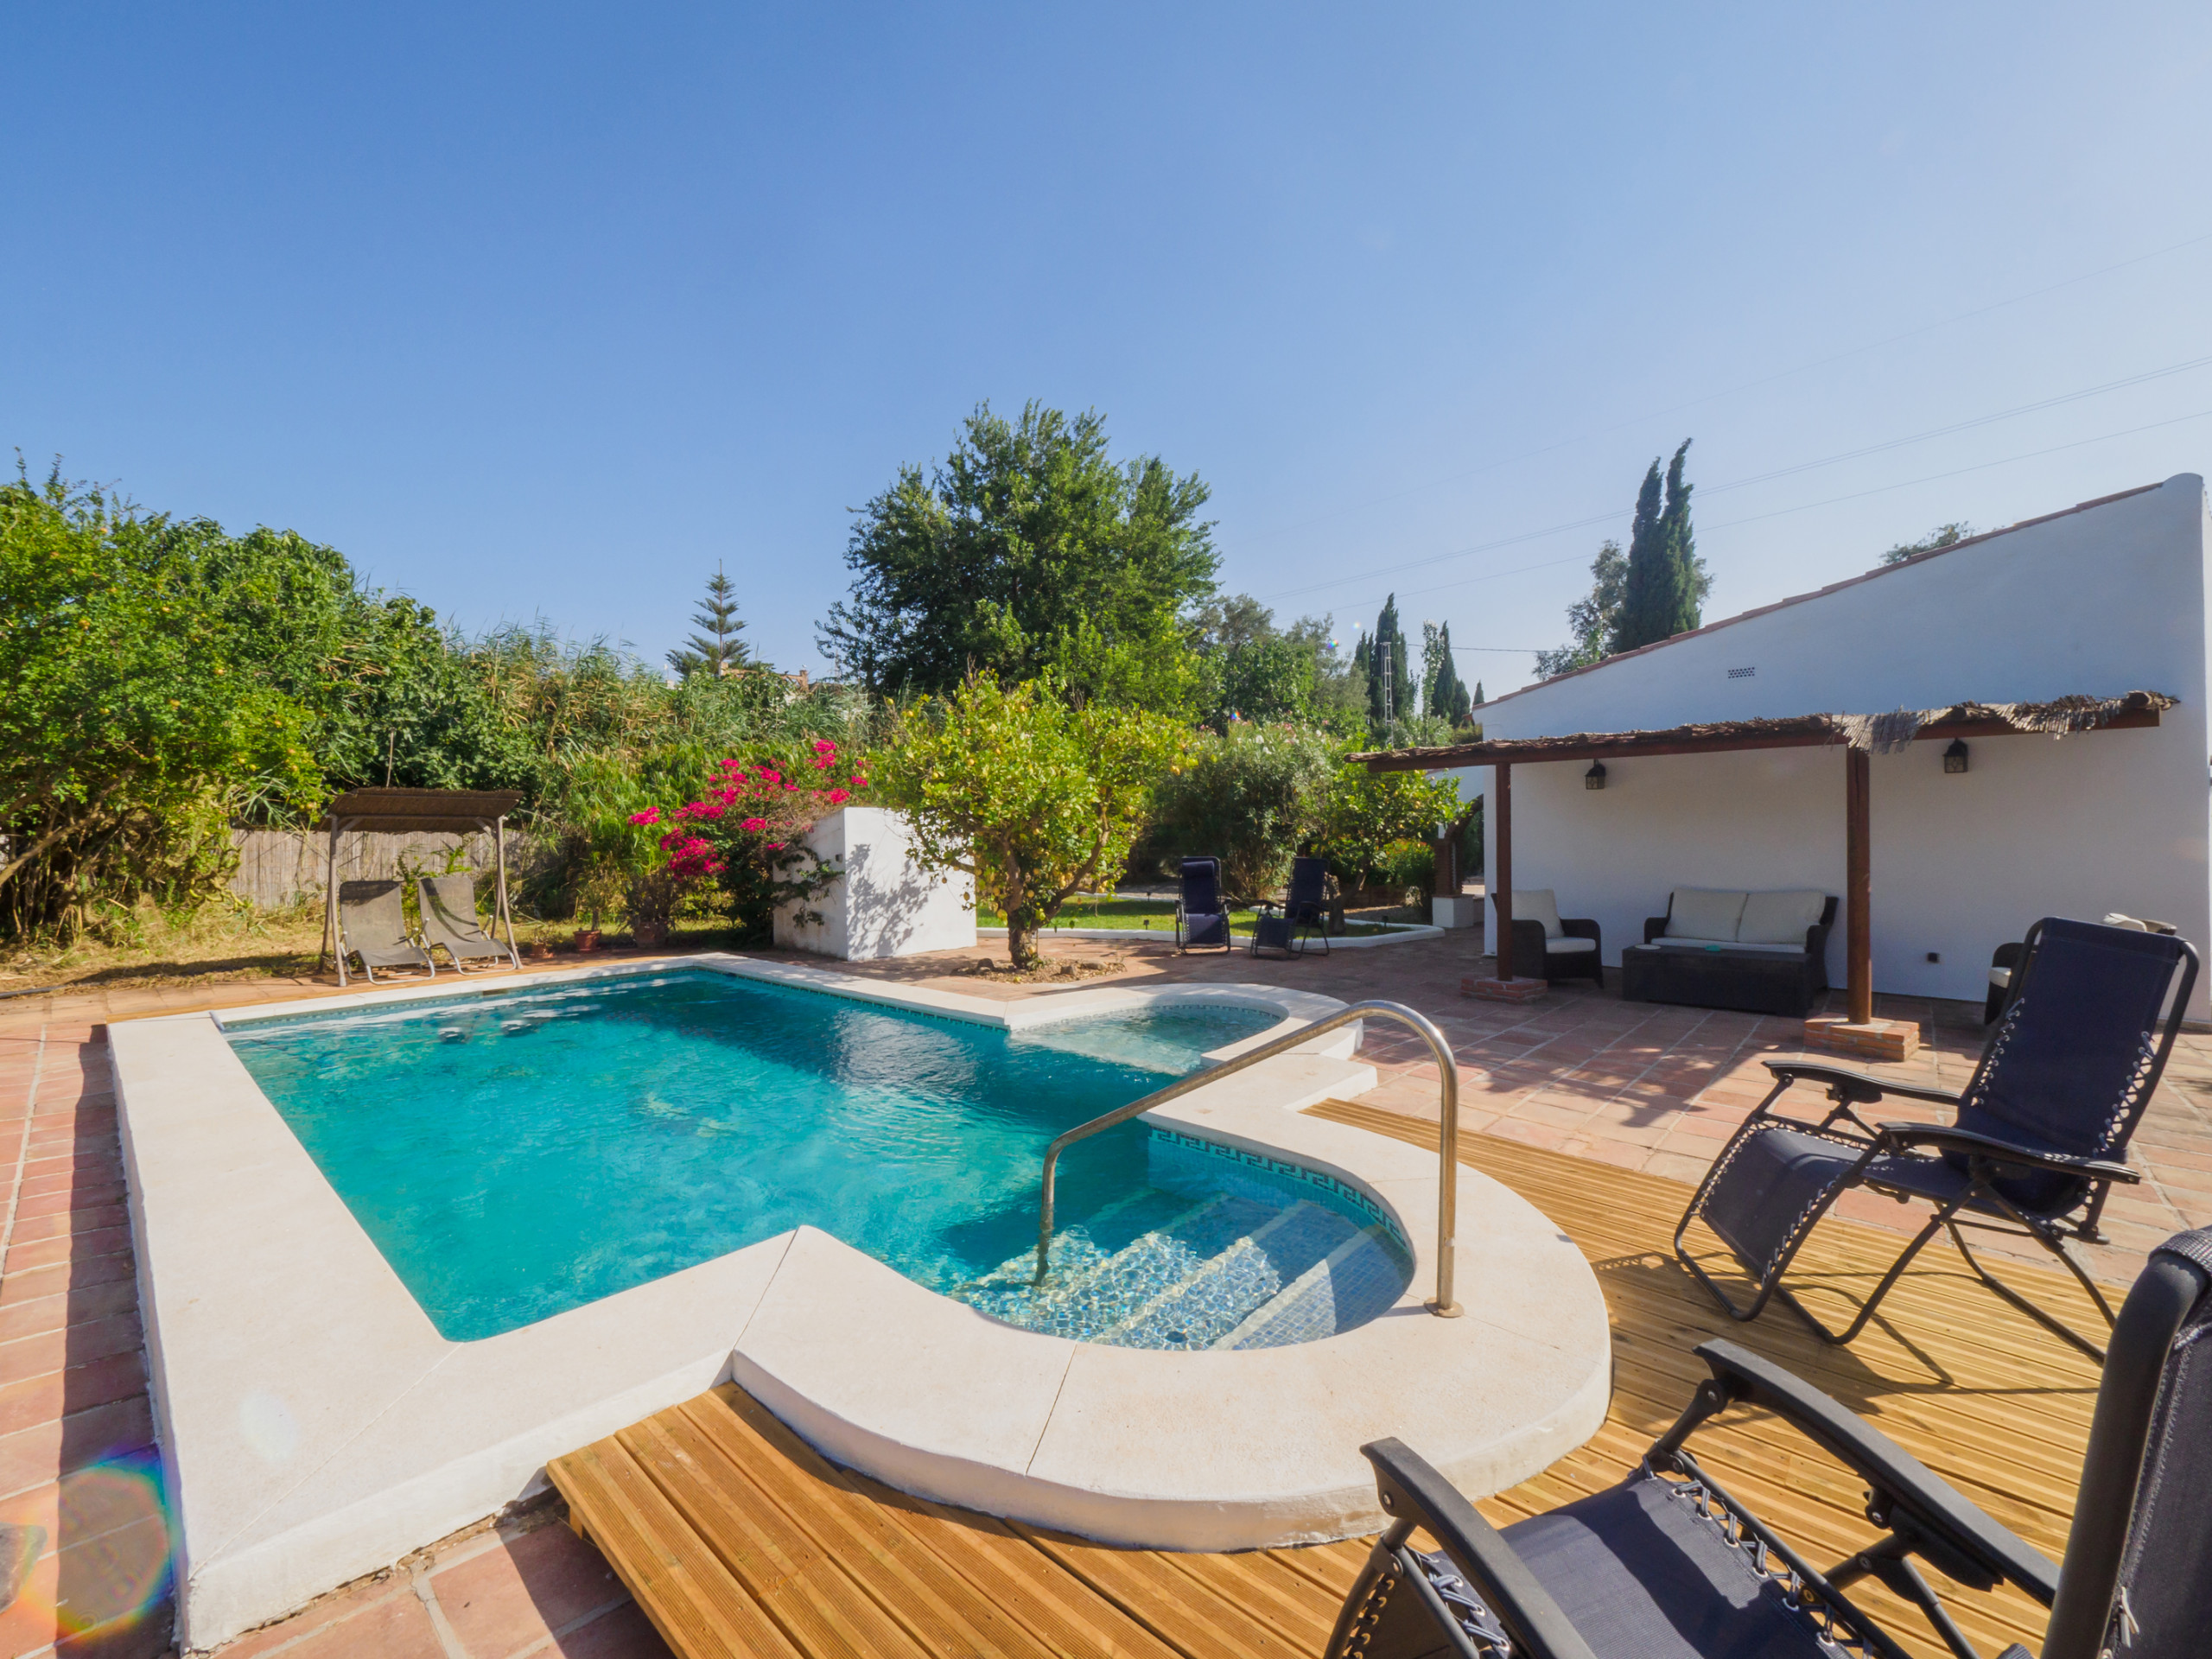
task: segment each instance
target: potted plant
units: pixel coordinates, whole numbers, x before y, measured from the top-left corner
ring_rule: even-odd
[[[618,860],[602,855],[588,855],[572,885],[576,912],[587,923],[572,937],[575,948],[582,953],[597,950],[601,943],[601,921],[605,915],[622,906],[626,894],[629,877]]]

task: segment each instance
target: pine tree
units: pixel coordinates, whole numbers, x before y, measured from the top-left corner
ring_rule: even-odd
[[[1436,622],[1425,620],[1422,624],[1421,670],[1420,686],[1421,710],[1425,714],[1433,715],[1440,712],[1437,690],[1442,664],[1441,629]]]
[[[739,607],[734,597],[734,588],[718,563],[717,572],[705,582],[706,595],[691,620],[698,631],[682,646],[667,653],[667,662],[679,675],[687,677],[696,672],[724,674],[748,661],[748,648],[736,637],[747,626],[736,618]]]
[[[1478,679],[1474,690],[1471,701],[1473,706],[1481,707],[1486,701],[1482,683]]]

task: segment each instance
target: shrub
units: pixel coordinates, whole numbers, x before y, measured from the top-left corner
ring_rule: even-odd
[[[1231,897],[1245,903],[1262,899],[1285,885],[1292,856],[1322,828],[1332,767],[1332,742],[1325,734],[1306,727],[1234,722],[1224,735],[1198,737],[1179,771],[1163,776],[1154,792],[1154,843],[1167,858],[1212,855],[1222,858],[1224,887]]]
[[[802,918],[818,922],[821,914],[810,908],[842,872],[837,866],[823,863],[806,842],[814,824],[869,788],[869,779],[858,763],[846,760],[834,740],[817,737],[801,745],[797,754],[758,759],[749,765],[730,757],[714,765],[701,798],[671,809],[649,807],[632,816],[627,822],[654,836],[667,861],[652,873],[654,884],[640,893],[640,902],[672,904],[687,887],[703,880],[719,880],[741,923],[755,934],[766,933],[779,908],[798,904]]]

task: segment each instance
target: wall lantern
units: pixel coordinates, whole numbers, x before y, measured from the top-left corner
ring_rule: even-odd
[[[1599,791],[1605,787],[1606,770],[1601,762],[1594,761],[1584,778],[1586,790]]]
[[[1968,748],[1962,739],[1955,739],[1942,753],[1943,771],[1947,774],[1965,774],[1968,770]]]

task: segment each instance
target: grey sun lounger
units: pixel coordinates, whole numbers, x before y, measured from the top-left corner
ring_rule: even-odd
[[[1619,1484],[1497,1530],[1438,1471],[1395,1439],[1363,1445],[1389,1523],[1343,1606],[1325,1659],[1906,1659],[1891,1611],[1859,1605],[1847,1592],[1871,1579],[1913,1606],[1954,1654],[1975,1654],[1940,1597],[1937,1584],[2012,1585],[2050,1612],[2040,1659],[2199,1659],[2212,1626],[2212,1573],[2206,1572],[2206,1484],[2212,1479],[2212,1375],[2201,1340],[2212,1332],[2212,1230],[2177,1234],[2153,1253],[2121,1310],[2102,1376],[2065,1555],[2055,1564],[1863,1419],[1779,1366],[1724,1340],[1695,1348],[1707,1371],[1683,1414]],[[1761,1410],[1847,1467],[1867,1491],[1867,1516],[1885,1533],[1824,1570],[1814,1567],[1700,1465],[1687,1442],[1708,1419],[1740,1407]],[[1417,1526],[1442,1547],[1428,1554],[1410,1547]],[[1996,1659],[2032,1659],[2018,1643]]]
[[[374,983],[376,968],[411,967],[426,969],[433,978],[436,969],[429,952],[407,929],[403,911],[401,882],[397,880],[356,880],[340,884],[337,909],[340,957],[349,952],[359,957],[371,982]]]
[[[473,877],[465,871],[441,876],[417,879],[425,945],[445,948],[459,971],[470,961],[502,960],[519,969],[519,959],[510,948],[486,932],[478,919]]]

